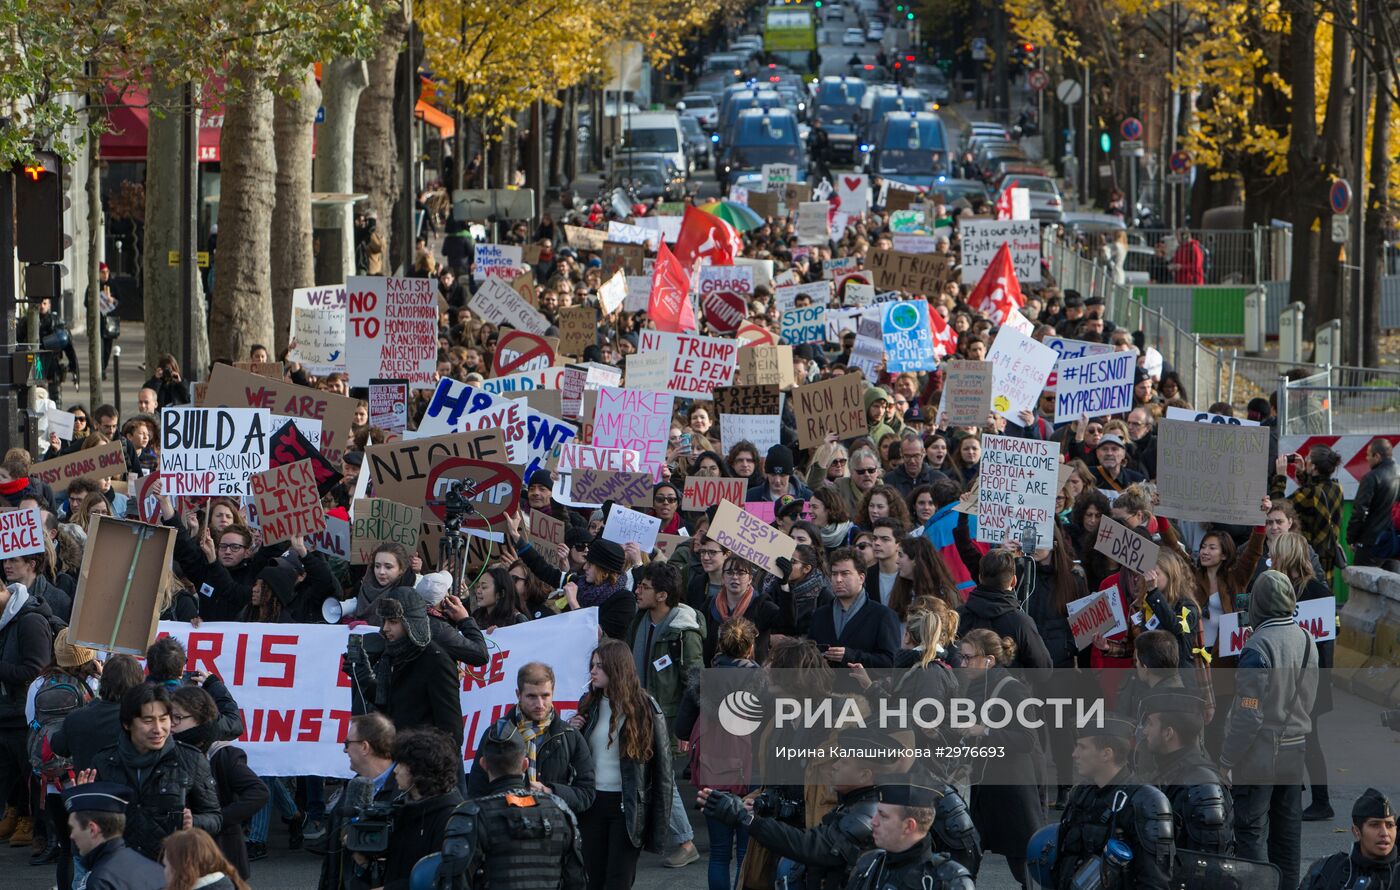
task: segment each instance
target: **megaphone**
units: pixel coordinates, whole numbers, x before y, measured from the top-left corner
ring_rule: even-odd
[[[352,614],[356,598],[352,597],[342,601],[332,597],[328,597],[323,601],[321,612],[323,619],[327,624],[338,624],[349,610]]]

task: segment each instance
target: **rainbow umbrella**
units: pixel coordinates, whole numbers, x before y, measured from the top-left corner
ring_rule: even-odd
[[[739,232],[746,232],[763,226],[766,222],[758,213],[746,205],[738,202],[727,200],[718,200],[702,205],[697,208],[701,211],[715,216],[730,224]]]

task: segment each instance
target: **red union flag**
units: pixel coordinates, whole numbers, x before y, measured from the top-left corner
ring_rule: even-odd
[[[674,255],[685,271],[692,269],[697,259],[704,259],[708,265],[732,265],[735,257],[742,252],[742,239],[734,228],[716,216],[702,211],[692,206],[686,206],[680,231],[675,244]]]
[[[1012,190],[1018,186],[1020,180],[1016,179],[1011,181],[1003,190],[996,200],[995,204],[995,208],[998,220],[1011,220],[1013,217],[1013,199]]]
[[[944,317],[931,306],[929,312],[930,328],[934,349],[935,357],[941,360],[947,356],[956,352],[958,341],[957,333]]]
[[[1013,265],[1008,244],[1003,243],[967,300],[969,306],[990,318],[999,326],[1005,324],[1011,313],[1022,306],[1025,301]]]
[[[652,283],[648,306],[648,314],[659,331],[674,333],[693,331],[698,327],[689,295],[690,280],[683,266],[662,241],[658,245],[658,251],[653,270]]]

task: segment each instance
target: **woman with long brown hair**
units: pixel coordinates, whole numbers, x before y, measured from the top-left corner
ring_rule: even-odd
[[[162,858],[166,879],[165,890],[250,890],[249,886],[238,874],[234,867],[223,854],[211,836],[201,828],[179,830],[165,838],[162,847]]]
[[[594,762],[596,797],[591,807],[579,816],[589,890],[609,890],[632,887],[641,850],[660,853],[667,838],[673,790],[670,735],[659,704],[641,688],[631,649],[618,639],[604,639],[590,658],[590,683],[571,722],[588,739]]]
[[[962,598],[950,573],[931,541],[924,536],[902,539],[898,544],[897,562],[898,574],[890,593],[889,607],[905,622],[915,600],[924,597],[938,598],[954,609],[962,605]]]
[[[871,529],[874,521],[881,518],[896,518],[907,529],[911,523],[906,503],[897,490],[887,485],[879,484],[867,491],[858,505],[855,522],[857,526],[863,529]]]
[[[1212,529],[1204,534],[1199,545],[1194,574],[1195,583],[1194,596],[1202,612],[1203,643],[1209,650],[1216,648],[1220,619],[1223,614],[1240,610],[1236,598],[1242,592],[1232,570],[1237,556],[1235,543],[1230,535],[1218,529]]]

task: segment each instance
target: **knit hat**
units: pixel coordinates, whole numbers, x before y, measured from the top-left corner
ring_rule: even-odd
[[[792,475],[794,468],[794,459],[792,451],[788,448],[780,444],[775,444],[769,450],[765,459],[764,468],[766,474],[781,475]]]
[[[587,529],[580,526],[572,525],[568,525],[565,529],[564,540],[566,545],[570,547],[581,546],[587,546],[594,540],[593,536],[588,533]]]
[[[93,661],[96,657],[96,650],[76,645],[69,642],[69,628],[65,627],[58,632],[54,639],[53,646],[55,661],[60,668],[74,668]]]
[[[1293,616],[1296,605],[1296,596],[1293,585],[1287,576],[1275,570],[1268,570],[1258,576],[1250,589],[1248,612],[1249,625],[1254,628],[1271,619]]]
[[[343,462],[348,465],[357,467],[362,466],[364,455],[362,451],[346,451],[343,455]]]
[[[624,568],[624,555],[622,547],[616,543],[598,537],[589,544],[586,558],[587,562],[606,572],[621,574]]]
[[[543,486],[552,490],[553,484],[551,473],[548,469],[542,468],[538,468],[529,474],[527,481],[527,488],[533,486],[538,485]]]
[[[429,607],[436,607],[450,593],[452,586],[452,574],[446,571],[426,574],[420,577],[415,588]]]
[[[375,602],[380,620],[396,619],[402,621],[409,641],[418,648],[425,648],[431,641],[431,634],[425,599],[413,588],[407,587],[399,587],[387,592]]]
[[[291,568],[275,561],[260,571],[257,577],[282,605],[289,605],[295,596],[296,575]]]

